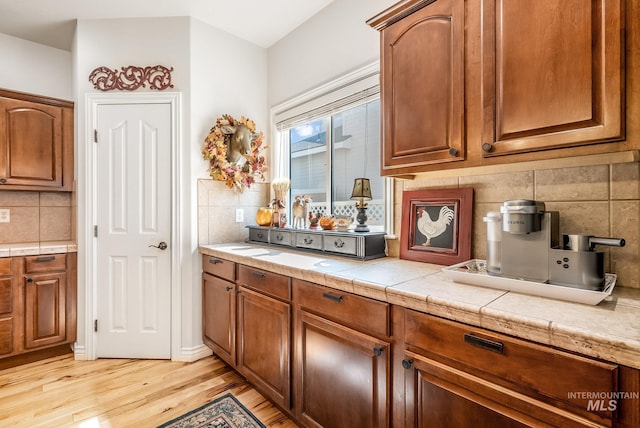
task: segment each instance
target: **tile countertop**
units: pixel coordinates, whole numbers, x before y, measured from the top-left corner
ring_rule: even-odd
[[[0,245],[0,258],[20,256],[27,256],[45,254],[59,254],[77,252],[77,244],[70,241],[48,241],[46,242],[35,242],[15,244],[4,244]]]
[[[368,261],[362,261],[243,243],[200,246],[199,252],[209,255],[364,296],[453,320],[628,366],[640,369],[640,289],[617,287],[608,299],[595,306],[544,298],[453,282],[441,272],[442,266],[387,257]]]

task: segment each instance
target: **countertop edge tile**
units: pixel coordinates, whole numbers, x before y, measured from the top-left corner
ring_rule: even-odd
[[[509,313],[484,306],[481,310],[480,327],[497,332],[548,345],[552,345],[551,334],[551,321],[529,317],[524,317],[514,313]]]
[[[613,336],[599,334],[577,328],[564,325],[551,321],[550,332],[554,346],[576,352],[585,355],[637,368],[640,360],[640,341],[631,341],[627,338],[621,338]]]

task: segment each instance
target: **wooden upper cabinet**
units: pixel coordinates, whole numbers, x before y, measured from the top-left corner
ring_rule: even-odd
[[[464,130],[465,119],[464,100],[464,55],[465,13],[463,0],[439,0],[428,5],[428,1],[405,1],[369,20],[368,24],[381,31],[381,100],[383,108],[383,137],[381,174],[386,175],[394,174],[398,168],[464,160]]]
[[[421,172],[630,151],[626,158],[638,157],[640,124],[637,112],[640,99],[637,65],[640,61],[640,8],[635,0],[540,0],[529,2],[513,0],[402,0],[366,22],[380,32],[381,53],[382,151],[382,175],[403,175]]]
[[[482,59],[483,135],[482,148],[484,156],[490,156],[588,144],[624,139],[624,20],[622,0],[541,0],[525,3],[509,0],[485,0],[481,11],[482,29],[481,39]]]
[[[9,91],[0,90],[0,190],[72,190],[73,176],[73,103]]]

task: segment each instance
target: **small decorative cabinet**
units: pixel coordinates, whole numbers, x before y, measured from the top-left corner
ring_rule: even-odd
[[[249,230],[249,237],[247,242],[283,246],[304,250],[320,252],[365,260],[385,257],[385,251],[386,245],[384,232],[368,232],[362,233],[304,229],[275,228],[256,226],[247,226]]]

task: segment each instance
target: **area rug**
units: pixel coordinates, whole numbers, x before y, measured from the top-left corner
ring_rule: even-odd
[[[157,428],[267,428],[257,418],[230,393],[216,399],[209,403],[161,425]]]

